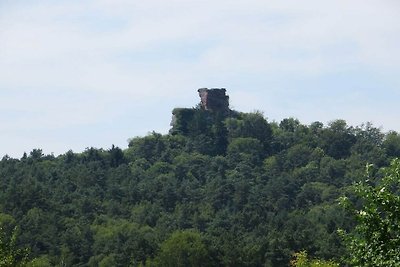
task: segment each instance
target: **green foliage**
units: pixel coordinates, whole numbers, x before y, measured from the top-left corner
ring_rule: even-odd
[[[14,244],[14,251],[21,252],[18,261],[24,257],[23,248],[29,248],[33,266],[175,266],[177,259],[185,266],[287,266],[294,251],[307,250],[311,258],[339,260],[345,251],[337,231],[339,227],[351,232],[356,222],[336,204],[337,197],[348,191],[351,184],[359,180],[367,161],[376,164],[375,172],[377,179],[383,175],[379,168],[385,166],[400,150],[398,134],[394,132],[385,135],[369,124],[353,128],[340,119],[326,126],[318,121],[305,126],[292,117],[278,122],[268,122],[260,112],[248,113],[231,112],[224,114],[197,109],[178,109],[174,111],[177,120],[169,134],[165,135],[153,132],[146,136],[131,138],[127,149],[112,146],[108,149],[87,148],[83,153],[67,152],[61,156],[46,155],[39,149],[26,153],[20,160],[4,156],[0,162],[0,223],[3,227],[3,244]],[[17,242],[9,242],[16,224],[20,230]]]
[[[347,198],[342,198],[342,204],[354,214],[357,220],[357,225],[352,233],[347,234],[342,231],[350,253],[350,263],[355,266],[374,266],[379,267],[400,266],[400,194],[400,159],[394,159],[389,167],[385,170],[385,176],[374,185],[370,177],[371,165],[367,165],[367,171],[368,179],[363,182],[359,182],[354,185],[354,192],[362,203],[357,203]]]
[[[400,135],[396,132],[389,132],[386,137],[383,143],[383,147],[384,147],[389,157],[400,157]]]
[[[308,255],[306,251],[302,251],[294,254],[294,258],[291,262],[291,266],[296,267],[339,267],[339,264],[332,261],[326,261],[318,259],[309,259]]]
[[[156,266],[171,267],[182,267],[191,266],[195,267],[208,266],[212,266],[210,256],[206,246],[199,232],[188,230],[175,232],[170,237],[161,244],[160,252],[155,261]]]
[[[18,248],[17,243],[18,229],[16,226],[9,235],[4,230],[0,224],[0,267],[21,266],[25,266],[28,261],[28,253],[27,249],[22,249]]]
[[[228,132],[229,138],[248,137],[258,139],[267,149],[268,142],[270,142],[272,131],[271,127],[267,121],[264,117],[261,112],[257,112],[253,113],[242,114],[239,118],[228,118],[225,122]]]
[[[170,132],[173,134],[177,134],[186,135],[191,131],[190,127],[191,125],[190,124],[193,118],[196,111],[194,109],[184,108],[176,108],[172,111],[173,117],[173,119],[171,123],[172,128]]]
[[[329,130],[326,130],[321,133],[322,148],[325,150],[328,155],[336,159],[344,158],[349,156],[351,152],[350,150],[353,144],[355,144],[357,139],[356,138],[353,127],[349,127],[344,120],[334,120],[329,125]]]
[[[146,258],[153,255],[156,247],[157,240],[153,229],[148,226],[141,226],[123,219],[114,220],[104,216],[100,216],[92,226],[92,232],[94,233],[92,250],[96,257],[92,257],[90,261],[92,265],[99,264],[99,266],[127,266],[131,263],[145,262]]]
[[[40,257],[35,259],[27,263],[26,267],[50,267],[54,266],[51,262],[48,256],[42,256]]]
[[[246,138],[241,137],[235,138],[229,143],[227,150],[227,156],[230,161],[235,164],[241,161],[246,161],[250,164],[255,164],[259,163],[262,157],[263,150],[261,144],[259,140],[254,138]]]

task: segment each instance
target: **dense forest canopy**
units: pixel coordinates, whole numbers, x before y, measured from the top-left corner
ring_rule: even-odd
[[[400,157],[400,135],[395,132],[384,133],[369,123],[356,127],[350,126],[343,120],[335,120],[326,125],[318,121],[306,126],[295,118],[287,118],[278,123],[269,121],[260,112],[244,113],[232,111],[227,114],[198,108],[175,110],[175,123],[169,134],[152,133],[146,136],[131,138],[127,150],[113,146],[109,149],[88,148],[82,153],[67,152],[61,156],[45,155],[38,148],[18,159],[4,156],[0,162],[0,245],[18,234],[14,247],[21,250],[29,249],[20,256],[34,260],[39,266],[287,266],[294,252],[305,251],[314,257],[339,261],[346,252],[336,229],[351,231],[356,222],[338,203],[337,199],[348,192],[352,184],[363,179],[366,164],[372,164],[375,177],[382,176],[380,168],[388,165],[393,158]]]

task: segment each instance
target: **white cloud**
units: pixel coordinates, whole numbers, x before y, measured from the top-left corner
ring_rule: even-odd
[[[0,23],[8,26],[0,33],[5,41],[0,45],[2,70],[8,71],[7,77],[19,84],[18,73],[31,74],[42,82],[50,71],[55,80],[68,83],[69,76],[76,77],[74,84],[82,81],[85,85],[85,72],[97,71],[99,78],[107,77],[101,71],[121,76],[120,67],[126,67],[115,59],[116,55],[131,51],[141,52],[149,47],[162,50],[165,45],[192,39],[201,42],[215,42],[209,47],[205,47],[201,61],[194,61],[190,67],[195,68],[198,63],[212,71],[253,71],[257,72],[292,71],[318,74],[322,72],[333,71],[346,65],[365,63],[378,69],[383,66],[392,66],[397,64],[399,57],[396,52],[400,25],[396,10],[390,2],[356,1],[349,3],[345,1],[308,1],[304,2],[294,1],[279,2],[275,1],[200,1],[192,3],[185,1],[94,1],[85,4],[62,2],[28,7],[24,12],[19,10],[4,15]],[[103,19],[108,20],[118,19],[125,21],[124,25],[110,32],[85,28],[88,20],[95,25]],[[350,46],[354,48],[343,55],[342,51],[335,51],[336,46]],[[154,71],[164,71],[169,65],[161,62]],[[91,74],[88,82],[97,82]],[[140,71],[140,66],[135,66],[131,71]],[[88,12],[96,15],[84,17]]]

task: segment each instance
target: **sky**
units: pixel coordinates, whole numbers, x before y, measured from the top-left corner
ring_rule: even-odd
[[[318,120],[326,125],[336,119],[344,119],[353,127],[369,121],[386,132],[391,130],[400,131],[400,12],[400,1],[396,0],[203,0],[57,0],[0,0],[0,157],[6,154],[17,159],[36,148],[42,149],[45,154],[62,154],[68,151],[81,152],[90,147],[109,149],[113,144],[126,149],[129,138],[146,135],[153,131],[168,134],[172,108],[178,107],[194,107],[199,101],[198,88],[226,88],[229,96],[231,108],[242,112],[262,111],[268,120],[278,122],[284,118],[296,117],[305,125]]]

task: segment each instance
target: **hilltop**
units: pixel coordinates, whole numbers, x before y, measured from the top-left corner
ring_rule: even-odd
[[[201,103],[194,108],[174,108],[171,132],[165,135],[154,132],[146,136],[131,138],[127,150],[113,146],[109,149],[89,148],[82,153],[67,152],[59,156],[45,155],[37,148],[20,159],[5,157],[0,161],[0,223],[3,236],[10,237],[15,226],[19,227],[17,248],[29,248],[29,256],[46,266],[288,266],[292,253],[305,250],[311,255],[324,259],[340,259],[345,251],[336,232],[338,228],[352,230],[355,221],[337,204],[337,198],[346,192],[352,183],[363,178],[366,163],[374,164],[373,172],[379,177],[381,167],[387,166],[392,159],[400,156],[400,135],[395,132],[384,133],[369,123],[356,127],[348,125],[344,120],[336,120],[326,125],[318,121],[306,126],[292,117],[278,122],[269,122],[261,112],[244,113],[230,109],[225,89],[211,89],[201,88],[199,92]]]

